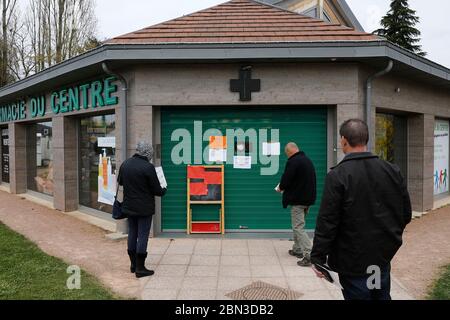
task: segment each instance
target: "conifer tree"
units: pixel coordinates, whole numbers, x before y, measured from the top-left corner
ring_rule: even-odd
[[[422,51],[421,45],[419,45],[421,33],[416,27],[420,20],[415,11],[409,7],[408,0],[391,0],[390,11],[382,18],[381,22],[382,28],[375,31],[374,33],[385,38],[390,41],[398,45],[419,55],[424,56],[427,54]]]

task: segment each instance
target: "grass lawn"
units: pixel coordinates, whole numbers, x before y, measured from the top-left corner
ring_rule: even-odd
[[[434,285],[429,295],[428,299],[433,300],[450,300],[450,265],[443,268],[443,272],[440,279],[437,280]]]
[[[69,290],[66,285],[67,280],[71,275],[66,272],[68,265],[60,260],[50,256],[41,251],[36,245],[20,235],[14,232],[3,224],[0,224],[0,300],[109,300],[119,298],[109,290],[103,286],[93,277],[81,271],[81,290]]]

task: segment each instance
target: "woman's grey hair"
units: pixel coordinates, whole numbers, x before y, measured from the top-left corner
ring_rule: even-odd
[[[136,150],[138,155],[142,156],[147,157],[150,162],[153,158],[154,154],[153,146],[149,143],[144,141],[140,141],[137,145]]]

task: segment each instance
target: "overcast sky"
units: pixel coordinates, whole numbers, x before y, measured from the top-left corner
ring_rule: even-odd
[[[224,0],[102,0],[97,0],[97,13],[99,21],[99,38],[104,39],[113,37],[130,32],[206,8],[225,2]],[[447,16],[450,9],[450,1],[436,0],[410,0],[411,7],[416,10],[421,20],[419,28],[422,32],[422,42],[423,48],[428,54],[428,58],[450,68],[450,24]],[[346,0],[367,32],[371,32],[379,27],[379,22],[384,14],[388,11],[390,0]]]

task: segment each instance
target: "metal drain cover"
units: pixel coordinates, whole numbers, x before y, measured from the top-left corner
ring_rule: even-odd
[[[301,293],[286,289],[263,282],[259,281],[252,284],[243,288],[230,293],[226,295],[228,297],[234,300],[296,300],[302,296]]]

